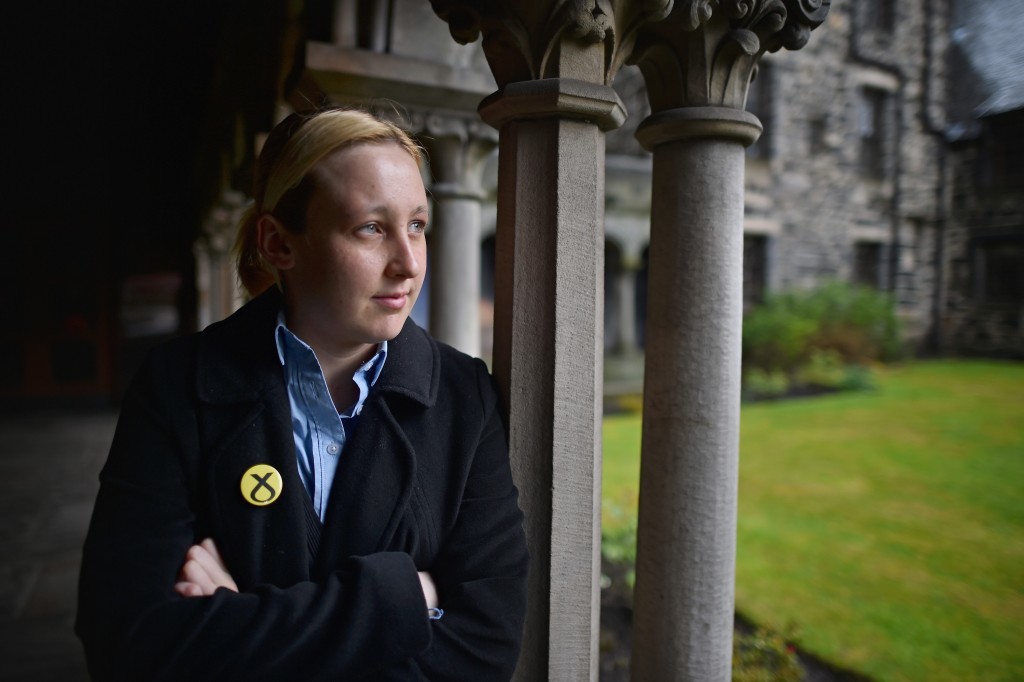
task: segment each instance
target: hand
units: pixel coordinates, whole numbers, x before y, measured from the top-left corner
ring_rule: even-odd
[[[179,572],[178,581],[174,587],[176,592],[185,597],[211,596],[219,587],[224,587],[234,592],[238,592],[237,586],[226,567],[213,540],[208,537],[199,544],[191,546],[186,553],[184,563]]]
[[[438,597],[436,587],[432,578],[428,572],[419,572],[418,574],[428,610],[429,609],[438,607]]]

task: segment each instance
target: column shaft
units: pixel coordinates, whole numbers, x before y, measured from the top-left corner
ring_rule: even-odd
[[[475,117],[469,118],[452,115],[432,114],[424,117],[421,134],[423,143],[428,150],[433,181],[430,190],[433,201],[432,229],[428,237],[430,248],[430,331],[437,338],[470,355],[479,356],[481,351],[480,326],[480,263],[481,203],[485,196],[482,180],[486,159],[499,139],[494,130]]]
[[[515,186],[515,197],[507,195],[500,200],[496,247],[495,372],[510,400],[510,447],[521,492],[531,557],[530,606],[517,680],[596,680],[599,586],[601,444],[599,437],[602,364],[603,264],[602,206],[594,200],[603,190],[603,136],[594,125],[555,119],[510,123],[501,143],[502,186]]]
[[[733,629],[742,305],[742,256],[744,148],[760,131],[754,116],[710,107],[685,110],[683,119],[653,124],[637,133],[654,151],[643,432],[632,672],[633,680],[727,682],[731,677],[731,646]]]
[[[498,218],[496,237],[496,278],[494,372],[509,407],[510,448],[514,475],[520,489],[531,559],[529,590],[530,600],[522,654],[516,674],[516,680],[596,680],[598,664],[600,544],[601,431],[603,346],[603,238],[604,134],[594,119],[612,118],[615,125],[621,122],[622,106],[612,88],[557,79],[511,85],[480,109],[486,121],[500,125]],[[591,115],[589,120],[577,120],[581,110]]]
[[[480,199],[442,193],[435,187],[433,192],[434,202],[434,227],[430,236],[431,301],[430,314],[430,330],[435,337],[473,356],[480,355],[480,328],[479,309],[480,287],[480,228],[481,212]]]
[[[637,350],[636,325],[636,282],[637,270],[632,264],[624,263],[621,271],[617,275],[615,284],[616,288],[617,340],[615,349],[618,354],[623,355],[635,354]]]

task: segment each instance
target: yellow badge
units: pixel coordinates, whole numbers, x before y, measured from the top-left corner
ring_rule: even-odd
[[[283,485],[280,473],[272,466],[265,464],[258,464],[249,468],[242,477],[240,486],[243,497],[251,504],[257,506],[266,506],[277,500],[281,493]]]

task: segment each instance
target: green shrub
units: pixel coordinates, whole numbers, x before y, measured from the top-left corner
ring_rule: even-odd
[[[842,390],[858,391],[876,389],[876,378],[875,374],[869,367],[858,364],[850,364],[845,367],[842,381],[839,387]]]
[[[791,372],[803,362],[817,328],[817,322],[802,312],[796,294],[779,294],[771,297],[761,306],[748,315],[744,322],[743,335],[743,352],[745,365],[768,371],[778,371]]]
[[[735,633],[733,645],[733,657],[732,682],[800,682],[803,678],[803,670],[798,660],[796,650],[783,635],[763,628],[759,628],[749,633]]]
[[[780,370],[765,370],[755,367],[747,372],[744,381],[744,391],[745,397],[756,398],[770,398],[782,396],[788,391],[790,383],[786,373]]]
[[[872,288],[835,281],[831,281],[808,293],[807,310],[818,322],[818,329],[812,341],[813,348],[835,350],[847,362],[887,361],[896,359],[902,355],[899,324],[892,296]]]
[[[846,374],[846,366],[840,353],[833,348],[813,349],[805,364],[797,370],[797,382],[803,385],[807,385],[831,388],[842,388]]]
[[[609,561],[625,566],[625,580],[629,590],[633,588],[635,580],[636,548],[637,534],[637,513],[611,504],[606,504],[607,514],[614,519],[614,523],[602,525],[601,555]]]
[[[744,383],[749,395],[770,396],[782,383],[777,374],[783,373],[792,385],[811,385],[835,388],[855,388],[871,386],[871,364],[899,359],[903,354],[899,323],[892,298],[889,294],[865,287],[831,280],[814,290],[796,290],[770,295],[763,304],[749,313],[744,320],[743,343]]]

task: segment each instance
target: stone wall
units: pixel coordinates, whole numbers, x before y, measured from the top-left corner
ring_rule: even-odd
[[[982,122],[980,134],[953,146],[951,154],[952,206],[945,247],[948,256],[946,301],[942,340],[945,350],[963,354],[1024,358],[1024,190],[1024,179],[1018,170],[1016,175],[993,177],[993,147],[998,146],[1020,151],[1024,127],[1024,111],[1019,110]],[[1018,169],[1023,161],[1016,155]]]

